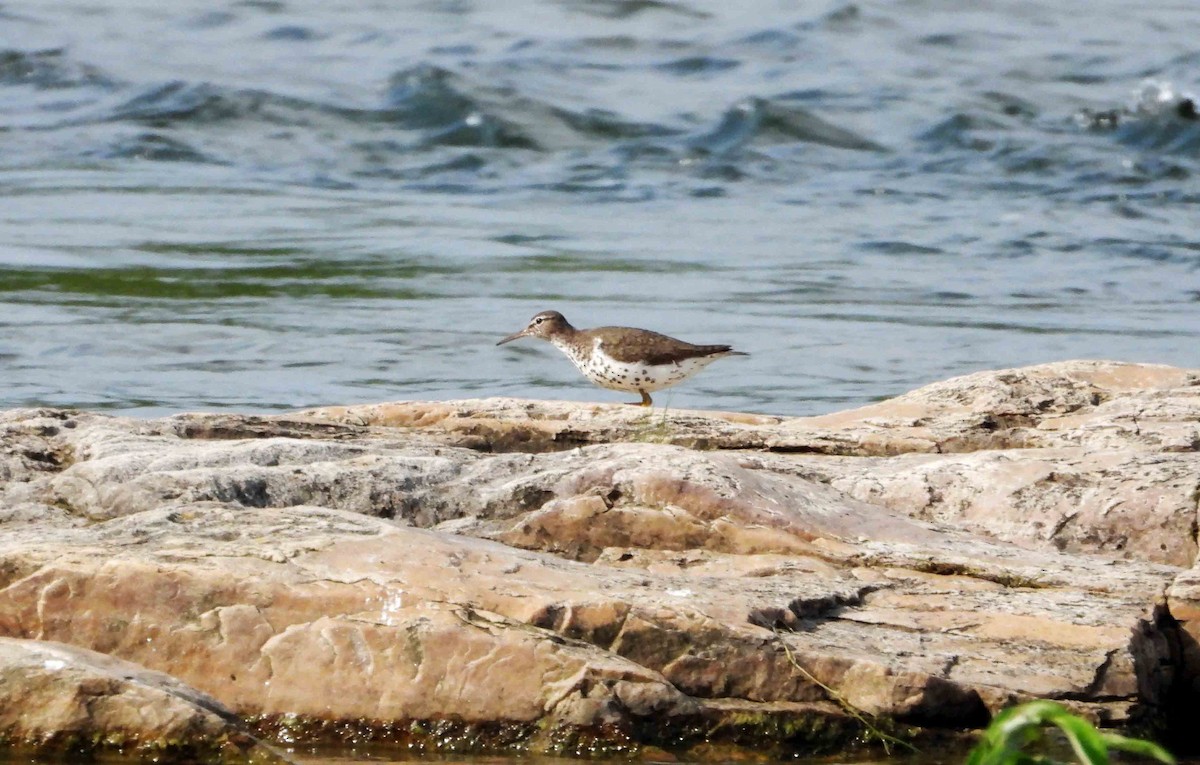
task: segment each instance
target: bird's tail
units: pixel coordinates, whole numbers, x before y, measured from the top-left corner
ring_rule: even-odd
[[[739,355],[748,357],[749,353],[738,351],[733,350],[731,346],[725,345],[704,346],[704,355],[715,356],[734,356]]]

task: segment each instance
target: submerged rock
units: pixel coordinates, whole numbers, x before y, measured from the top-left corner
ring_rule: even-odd
[[[781,754],[841,748],[873,735],[863,724],[904,735],[981,726],[1004,705],[1028,698],[1055,698],[1106,725],[1166,725],[1194,703],[1193,597],[1184,577],[1196,554],[1196,501],[1200,480],[1200,372],[1140,365],[1068,362],[957,378],[863,409],[815,418],[642,410],[631,407],[503,399],[331,408],[281,416],[191,415],[144,421],[57,410],[0,413],[0,521],[0,635],[71,643],[165,672],[201,690],[285,741],[327,736],[379,737],[416,748],[515,749],[557,752],[675,750],[724,756],[730,744]]]

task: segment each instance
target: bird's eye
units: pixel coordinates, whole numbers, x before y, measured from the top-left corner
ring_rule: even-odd
[[[535,324],[540,324],[544,322],[545,318],[546,317],[536,317],[534,321]]]

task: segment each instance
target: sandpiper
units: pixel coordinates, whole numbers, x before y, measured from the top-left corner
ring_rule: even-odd
[[[543,311],[532,318],[524,329],[500,340],[497,346],[524,337],[537,337],[548,341],[566,355],[586,378],[602,388],[641,393],[641,402],[631,402],[645,407],[653,405],[649,393],[681,382],[716,360],[727,356],[748,354],[732,350],[729,345],[695,345],[649,330],[626,327],[604,327],[581,330],[575,328],[558,311]]]

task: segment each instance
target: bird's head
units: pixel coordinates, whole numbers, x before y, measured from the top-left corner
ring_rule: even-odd
[[[548,340],[556,335],[573,329],[564,316],[556,311],[544,311],[535,315],[522,330],[506,337],[498,342],[498,346],[523,337],[536,337]]]

